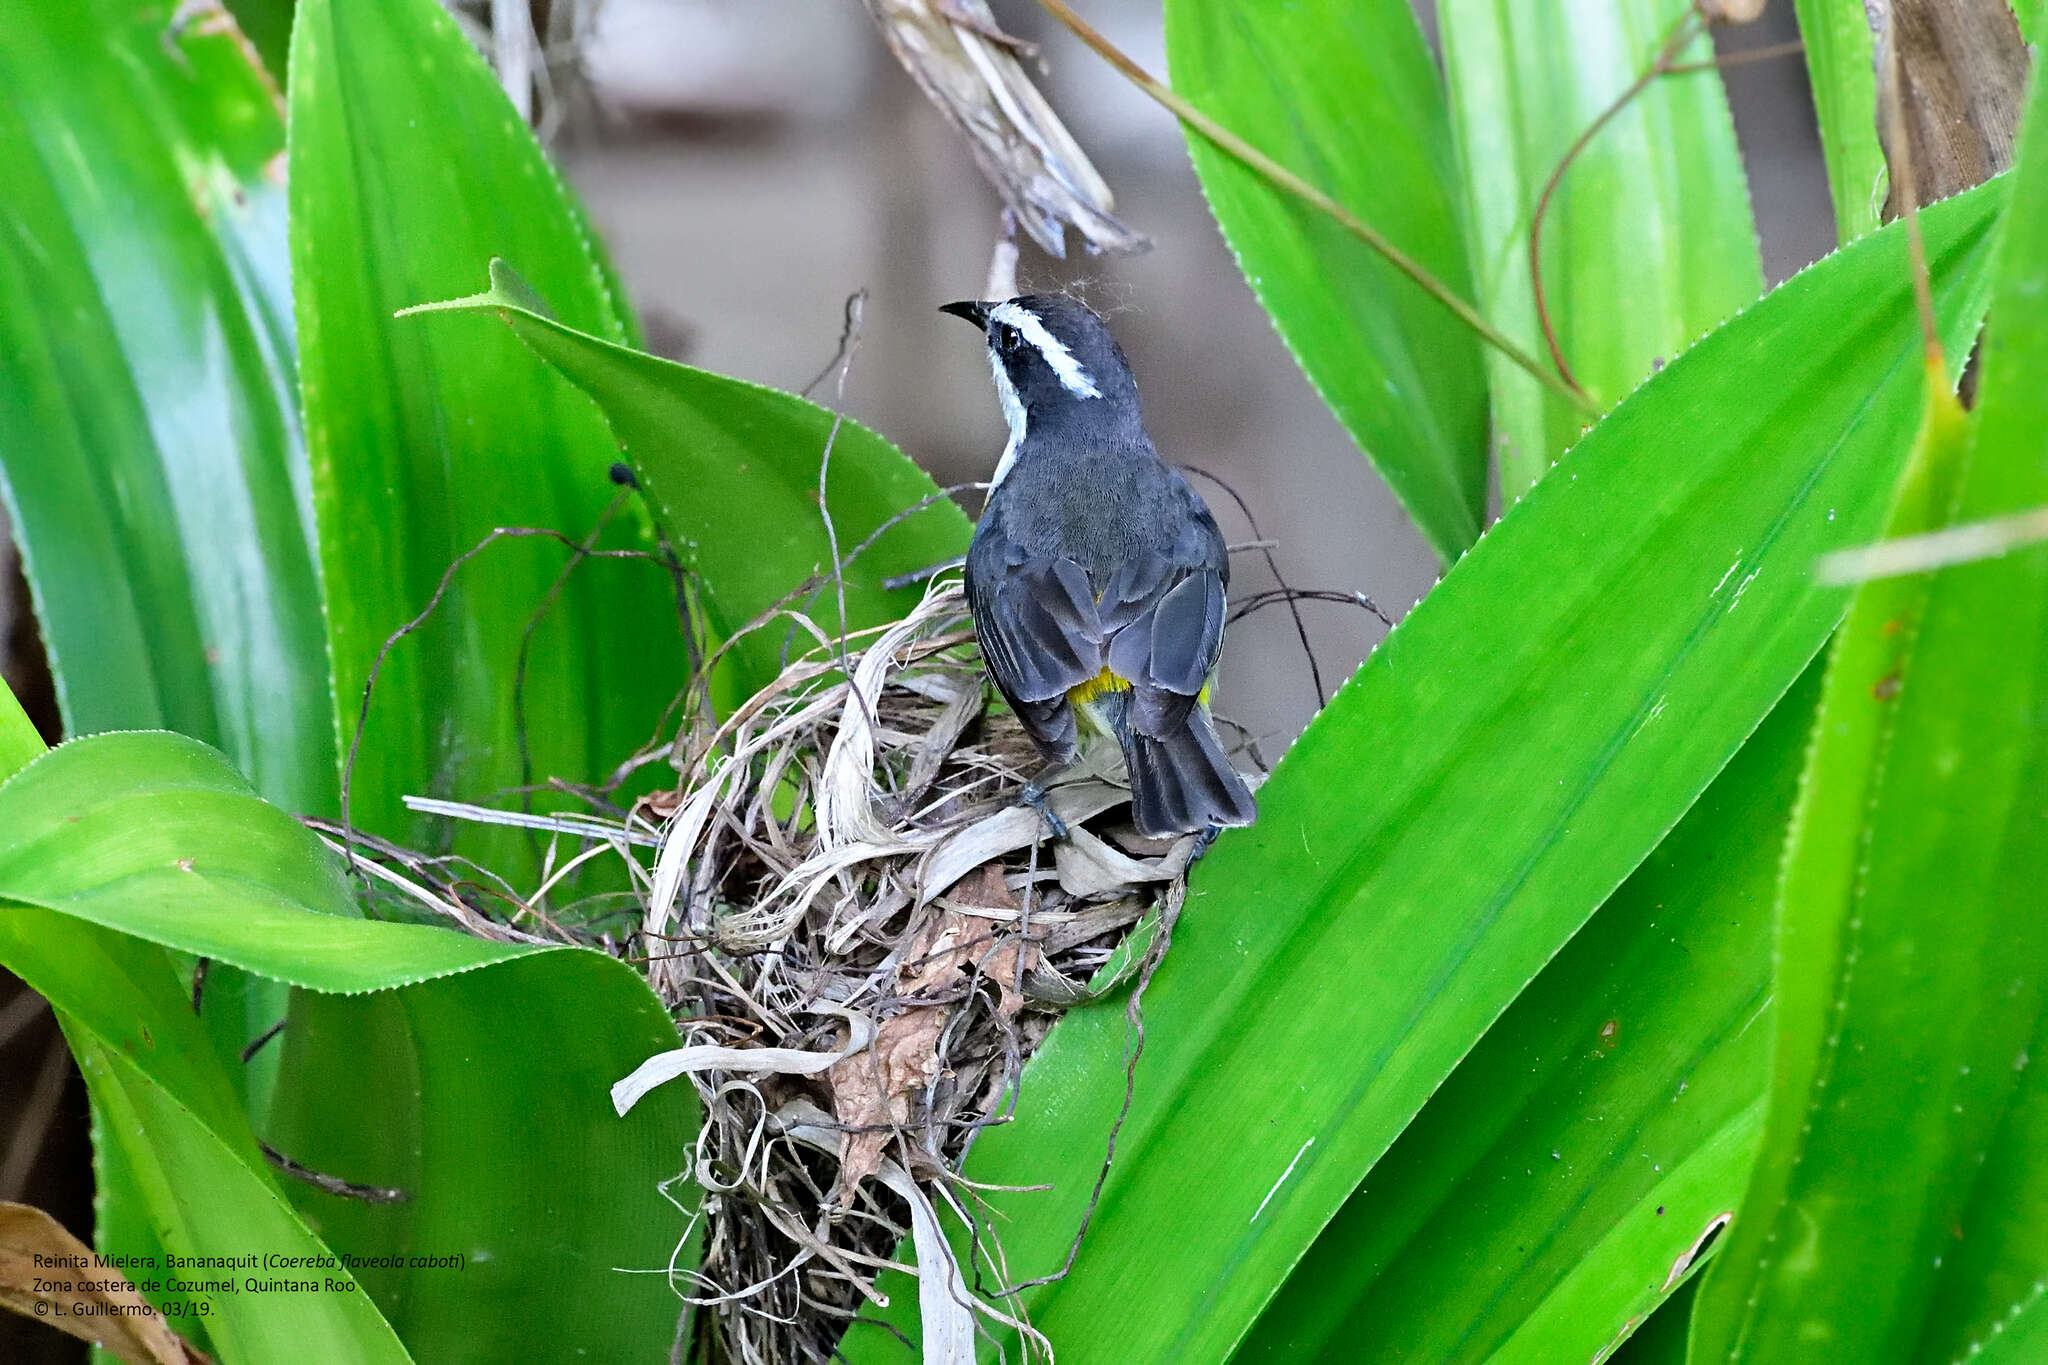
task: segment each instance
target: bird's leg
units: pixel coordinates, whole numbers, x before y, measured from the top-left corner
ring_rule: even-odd
[[[1194,834],[1195,842],[1189,856],[1187,865],[1191,867],[1197,861],[1204,856],[1220,835],[1222,826],[1211,824]]]
[[[1019,800],[1038,814],[1046,824],[1055,841],[1064,842],[1070,838],[1070,831],[1065,821],[1051,809],[1048,790],[1038,780],[1034,779],[1025,784],[1020,791]]]

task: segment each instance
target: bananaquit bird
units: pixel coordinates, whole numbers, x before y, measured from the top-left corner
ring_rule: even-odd
[[[965,562],[966,593],[988,672],[1048,762],[1069,763],[1077,752],[1077,713],[1095,730],[1115,736],[1126,758],[1137,830],[1156,838],[1251,822],[1253,798],[1223,752],[1207,711],[1208,686],[1223,644],[1229,567],[1225,543],[1207,506],[1182,475],[1160,459],[1143,427],[1134,377],[1101,317],[1063,296],[1029,295],[1002,302],[959,302],[942,309],[982,328],[1010,437]],[[1024,798],[1044,812],[1043,792],[1033,783]]]

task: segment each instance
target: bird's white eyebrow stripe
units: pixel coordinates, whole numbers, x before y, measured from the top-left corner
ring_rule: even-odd
[[[1027,309],[1013,301],[1000,304],[991,310],[990,316],[997,321],[1016,327],[1026,340],[1038,350],[1065,388],[1077,397],[1086,398],[1100,397],[1101,393],[1085,370],[1067,347],[1050,333],[1041,320]]]

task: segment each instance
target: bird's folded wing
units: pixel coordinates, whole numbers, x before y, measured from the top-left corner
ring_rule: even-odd
[[[1001,688],[1015,701],[1038,702],[1062,697],[1071,689],[1098,676],[1105,663],[1104,633],[1085,571],[1065,558],[1032,558],[1008,569],[994,585],[977,584],[973,612],[989,670]]]
[[[1198,694],[1219,660],[1226,610],[1226,592],[1219,574],[1204,569],[1191,572],[1162,597],[1152,613],[1149,667],[1142,680],[1158,687],[1189,696]]]
[[[1206,568],[1193,570],[1179,579],[1111,641],[1108,664],[1115,674],[1133,681],[1135,694],[1131,722],[1139,732],[1159,736],[1177,730],[1193,707],[1220,654],[1226,603],[1225,588],[1220,574]]]

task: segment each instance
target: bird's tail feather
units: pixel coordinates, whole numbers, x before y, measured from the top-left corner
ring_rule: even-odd
[[[1252,794],[1225,756],[1205,707],[1191,707],[1181,729],[1161,739],[1128,730],[1122,737],[1133,797],[1133,820],[1139,832],[1148,837],[1170,837],[1213,827],[1250,824],[1256,812]]]

